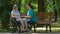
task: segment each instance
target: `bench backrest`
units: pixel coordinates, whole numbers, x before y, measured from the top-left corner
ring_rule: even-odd
[[[54,13],[50,12],[49,13],[47,12],[39,12],[38,14],[37,12],[38,20],[39,22],[37,23],[42,23],[39,21],[51,21],[52,18],[53,20]]]

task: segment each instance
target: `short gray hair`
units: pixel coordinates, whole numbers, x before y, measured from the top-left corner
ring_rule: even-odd
[[[13,9],[17,9],[15,8],[18,7],[15,3],[13,6]]]

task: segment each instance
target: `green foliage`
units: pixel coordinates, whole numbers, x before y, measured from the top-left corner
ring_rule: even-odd
[[[9,18],[9,12],[11,11],[12,3],[11,4],[12,0],[0,0],[0,20],[8,20]]]
[[[33,6],[36,13],[38,12],[38,0],[32,0],[31,3]]]
[[[22,0],[21,3],[21,13],[26,13],[26,1],[28,0]]]
[[[56,8],[58,12],[58,16],[60,17],[60,0],[55,0],[56,2]]]
[[[39,11],[38,10],[38,0],[27,0],[22,0],[21,3],[21,13],[26,13],[27,12],[26,5],[27,3],[31,3],[30,2],[31,1],[32,6],[33,5],[35,12]]]
[[[53,0],[47,0],[43,1],[46,3],[44,3],[45,11],[49,11],[48,10],[52,12],[54,12],[53,4]]]

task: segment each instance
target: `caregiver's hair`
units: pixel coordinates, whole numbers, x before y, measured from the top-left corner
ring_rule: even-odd
[[[13,6],[13,10],[15,10],[18,6],[15,4]]]
[[[30,3],[26,4],[31,7],[30,8],[34,9],[32,5]]]

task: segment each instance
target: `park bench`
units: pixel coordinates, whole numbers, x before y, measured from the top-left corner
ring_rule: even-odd
[[[38,12],[37,15],[38,19],[37,24],[32,24],[32,26],[34,26],[34,32],[36,32],[36,29],[35,28],[38,27],[45,25],[46,27],[46,32],[48,32],[48,27],[49,25],[49,30],[51,33],[51,23],[55,22],[54,21],[54,14],[51,12]]]
[[[49,25],[49,29],[51,33],[51,24],[54,20],[54,14],[51,12],[40,12],[37,14],[38,18],[37,26],[41,25],[39,26],[44,25],[46,25],[46,33],[48,31],[48,27]]]

